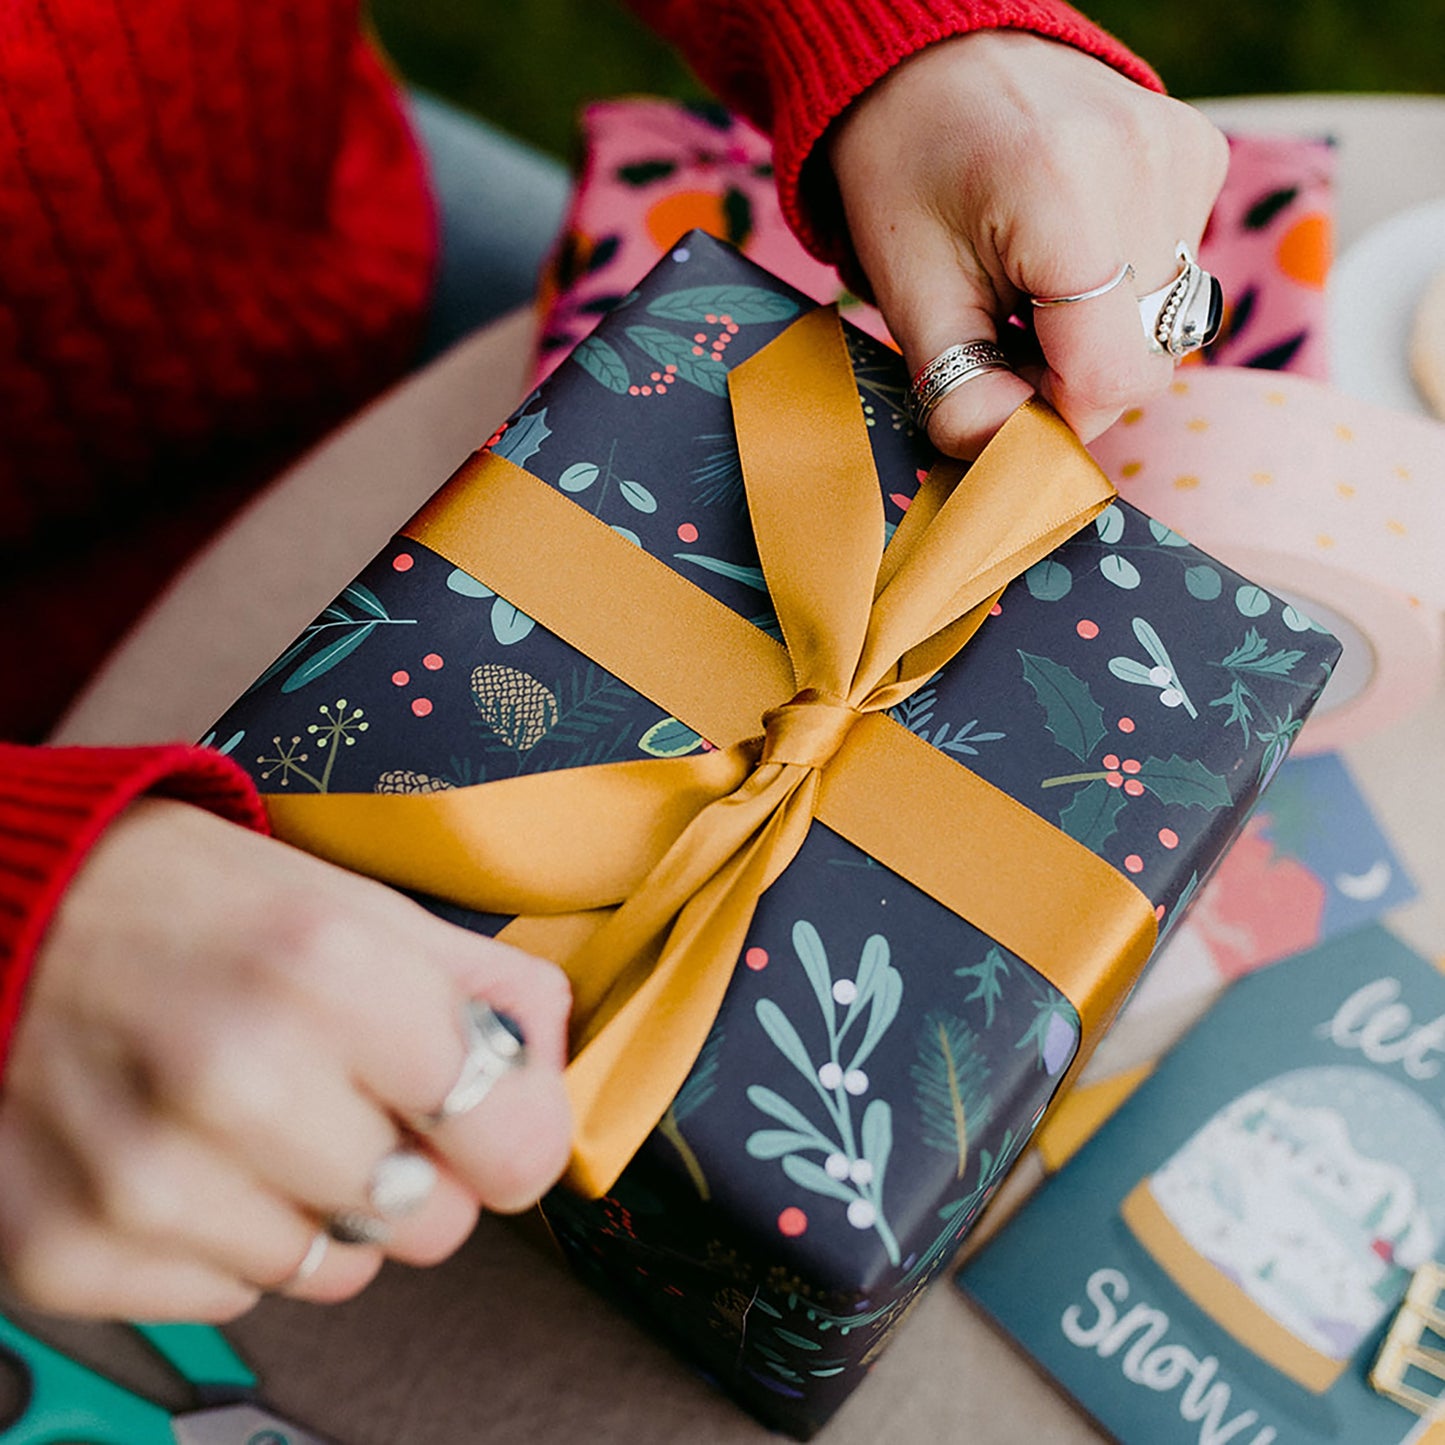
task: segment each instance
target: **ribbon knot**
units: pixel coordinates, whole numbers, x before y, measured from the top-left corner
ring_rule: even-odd
[[[813,688],[804,688],[786,703],[763,714],[764,740],[759,763],[791,764],[814,770],[823,770],[841,747],[852,727],[863,714],[841,699],[829,696]]]

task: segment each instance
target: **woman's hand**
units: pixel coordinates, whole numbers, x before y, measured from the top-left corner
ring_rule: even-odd
[[[1106,430],[1126,407],[1166,388],[1173,372],[1169,357],[1149,351],[1135,298],[1168,283],[1178,272],[1177,242],[1197,246],[1227,168],[1227,144],[1201,112],[1135,84],[1080,50],[1026,33],[993,29],[942,41],[908,59],[865,94],[836,126],[829,148],[854,248],[912,373],[959,341],[996,339],[1008,316],[1031,312],[1027,297],[1070,295],[1099,286],[1131,262],[1135,277],[1096,299],[1032,312],[1045,365],[1023,377],[988,371],[948,394],[931,416],[929,436],[944,451],[971,458],[1031,391],[1031,380],[1085,441]]]
[[[387,1255],[416,1265],[440,1261],[471,1232],[479,1206],[512,1212],[533,1203],[561,1174],[570,1148],[570,1116],[562,1083],[569,991],[556,967],[444,923],[390,890],[178,802],[135,803],[98,844],[67,893],[39,957],[0,1099],[0,1276],[28,1305],[80,1315],[227,1320],[272,1287],[312,1300],[340,1300],[362,1289]],[[457,1081],[464,1059],[463,1002],[475,997],[514,1019],[525,1036],[526,1063],[503,1074],[481,1104],[416,1138],[402,1124],[435,1111]],[[431,1155],[437,1179],[415,1210],[390,1222],[385,1248],[335,1243],[312,1249],[323,1223],[345,1210],[376,1218],[376,1166],[399,1147]]]

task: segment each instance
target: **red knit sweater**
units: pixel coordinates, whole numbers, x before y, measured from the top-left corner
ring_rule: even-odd
[[[429,286],[436,237],[424,170],[386,71],[358,31],[357,0],[205,0],[29,0],[0,7],[0,604],[8,663],[0,681],[0,737],[36,736],[178,562],[269,471],[401,372],[416,338]],[[938,38],[983,28],[1018,27],[1073,43],[1156,88],[1154,73],[1060,0],[631,0],[729,104],[774,135],[783,208],[810,248],[831,260],[847,255],[827,170],[814,153],[831,120],[896,62]],[[64,888],[105,826],[141,791],[181,796],[258,829],[265,821],[251,784],[226,758],[192,747],[38,750],[0,743],[0,1063],[22,1003],[26,974]]]

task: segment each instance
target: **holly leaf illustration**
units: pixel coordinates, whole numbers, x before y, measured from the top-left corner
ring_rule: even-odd
[[[538,411],[526,414],[511,423],[491,449],[493,454],[510,461],[520,467],[539,451],[546,438],[552,434],[546,422],[546,407]]]
[[[615,394],[626,394],[630,383],[630,374],[623,358],[609,343],[594,335],[584,339],[572,352],[572,359],[595,380]]]
[[[785,321],[794,316],[799,308],[791,297],[759,287],[746,285],[714,285],[681,289],[665,294],[652,301],[647,308],[649,314],[669,320],[702,323],[710,316],[720,317],[725,314],[736,324]]]
[[[765,593],[769,591],[761,568],[744,566],[702,554],[679,553],[674,555],[675,560],[688,562]]]
[[[1087,684],[1066,666],[1047,658],[1019,650],[1025,678],[1045,712],[1046,725],[1056,742],[1082,761],[1086,761],[1106,733],[1103,710],[1094,700]]]
[[[1103,779],[1094,779],[1077,792],[1060,814],[1060,825],[1069,836],[1092,851],[1098,852],[1102,846],[1117,830],[1117,816],[1126,804],[1121,789],[1111,788]]]
[[[1147,789],[1166,804],[1203,808],[1213,811],[1230,806],[1231,798],[1226,780],[1195,759],[1186,759],[1176,754],[1167,760],[1150,757],[1144,761],[1137,776]]]

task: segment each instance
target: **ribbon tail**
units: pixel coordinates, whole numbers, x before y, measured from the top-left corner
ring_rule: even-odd
[[[780,767],[775,778],[712,827],[719,830],[746,826],[747,834],[701,882],[686,857],[661,867],[657,878],[613,914],[580,955],[564,965],[580,981],[606,976],[606,991],[582,1023],[581,1041],[565,1074],[575,1116],[574,1151],[565,1182],[591,1196],[606,1192],[662,1116],[689,1074],[715,1020],[744,945],[758,898],[792,861],[810,828],[818,774]],[[679,839],[679,852],[690,853],[700,839]]]

